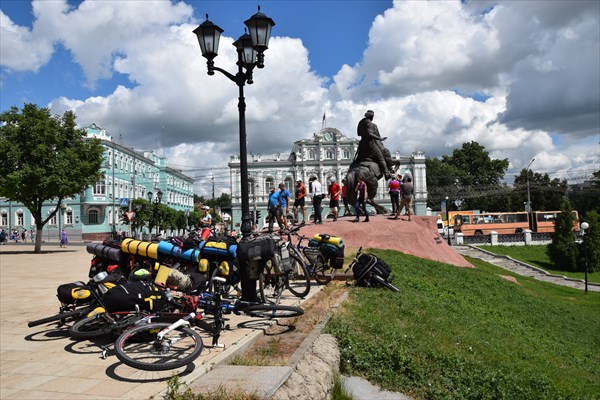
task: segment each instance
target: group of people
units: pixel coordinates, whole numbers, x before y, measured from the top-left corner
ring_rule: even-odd
[[[10,241],[16,243],[21,242],[25,243],[29,238],[33,243],[35,240],[35,231],[33,230],[28,231],[27,229],[19,230],[15,228],[15,229],[7,231],[0,229],[0,244],[5,244]]]
[[[388,185],[392,206],[392,214],[394,215],[394,219],[398,219],[403,209],[406,208],[406,215],[408,215],[408,221],[411,221],[412,209],[412,202],[414,194],[414,187],[412,182],[412,178],[408,175],[406,175],[401,179],[399,175],[391,178]]]

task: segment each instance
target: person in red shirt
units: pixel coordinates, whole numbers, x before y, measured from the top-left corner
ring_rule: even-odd
[[[397,212],[399,212],[400,200],[399,201],[400,195],[400,180],[398,174],[390,180],[388,185],[392,206],[392,213],[395,217],[395,219],[398,219]]]
[[[339,211],[339,198],[342,191],[340,185],[336,183],[335,178],[332,178],[328,189],[328,193],[330,198],[330,202],[329,206],[330,208],[330,212],[334,215],[333,221],[337,221]]]
[[[303,218],[301,225],[305,225],[306,221],[306,213],[305,204],[306,188],[303,184],[302,180],[298,179],[295,186],[295,199],[293,207],[294,220],[298,223],[298,208],[300,206]]]
[[[344,215],[342,216],[347,216],[352,215],[350,210],[349,205],[347,198],[347,184],[346,179],[342,179],[342,185],[343,185],[341,189],[342,193],[341,193],[344,206]]]

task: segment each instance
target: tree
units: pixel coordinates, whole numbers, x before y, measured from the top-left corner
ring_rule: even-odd
[[[600,170],[593,173],[594,178],[583,185],[573,185],[569,191],[569,198],[573,205],[573,206],[580,214],[585,216],[587,212],[594,210],[600,213]]]
[[[581,258],[583,258],[583,266],[587,262],[588,272],[596,272],[600,271],[600,214],[596,211],[591,211],[586,214],[586,217],[581,220],[589,223],[589,228],[585,231],[584,244],[582,251]],[[586,245],[587,247],[587,260],[585,258]]]
[[[433,159],[426,160],[427,174],[427,190],[433,193],[432,205],[437,204],[447,195],[452,202],[461,201],[461,209],[476,209],[490,211],[505,211],[501,208],[506,207],[504,198],[511,191],[501,183],[509,163],[508,159],[499,160],[491,159],[484,146],[473,141],[462,145],[461,149],[455,149],[451,156],[444,155],[441,160]]]
[[[61,116],[52,116],[48,108],[39,108],[33,104],[25,104],[21,113],[16,106],[0,115],[0,195],[14,201],[22,203],[31,213],[35,220],[37,233],[34,253],[41,252],[42,231],[47,222],[56,215],[64,199],[79,194],[87,187],[102,178],[100,170],[103,160],[103,149],[99,140],[87,138],[85,130],[76,128],[75,114],[69,110]],[[56,206],[44,220],[42,214],[42,205],[48,201],[56,202]]]
[[[564,199],[561,204],[560,212],[555,221],[555,231],[552,237],[552,241],[547,248],[547,252],[550,259],[558,269],[570,271],[577,271],[577,266],[578,250],[574,238],[573,228],[574,220],[572,213],[572,208],[568,200]]]
[[[527,186],[528,176],[529,178],[529,191],[531,200],[532,210],[539,211],[553,211],[559,209],[563,198],[567,193],[567,181],[556,178],[551,180],[547,173],[542,174],[526,169],[522,169],[519,175],[515,177],[512,204],[516,207],[510,211],[524,211],[524,204],[527,200],[528,193]]]

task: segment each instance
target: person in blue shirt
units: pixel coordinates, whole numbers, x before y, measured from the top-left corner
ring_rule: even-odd
[[[281,211],[280,200],[280,195],[281,191],[277,191],[272,187],[269,196],[269,203],[268,207],[269,215],[268,219],[269,221],[268,231],[273,233],[273,224],[276,219],[280,229],[284,226],[280,215]]]
[[[280,191],[279,192],[280,211],[281,219],[283,223],[283,228],[288,230],[288,225],[287,216],[289,211],[288,209],[290,202],[292,196],[289,190],[286,189],[284,183],[280,183],[279,186]]]

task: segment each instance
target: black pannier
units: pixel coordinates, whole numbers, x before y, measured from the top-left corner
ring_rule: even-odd
[[[372,277],[375,275],[379,276],[384,281],[388,283],[392,282],[391,268],[384,260],[374,255],[367,253],[360,254],[356,263],[353,268],[353,273],[357,286],[373,287],[380,286],[385,286]]]
[[[128,311],[145,310],[154,311],[162,309],[164,302],[164,294],[153,283],[142,281],[123,283],[116,286],[104,295],[102,300],[108,312]]]
[[[93,297],[91,292],[89,288],[85,283],[81,281],[74,282],[60,285],[57,289],[57,296],[60,302],[64,304],[83,304],[87,303],[91,301]]]

